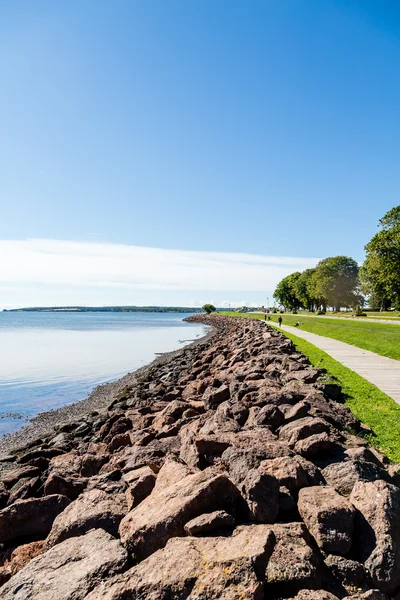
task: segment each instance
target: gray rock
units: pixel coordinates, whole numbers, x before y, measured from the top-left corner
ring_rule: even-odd
[[[121,571],[127,562],[127,553],[118,540],[114,539],[111,535],[99,528],[79,537],[68,539],[30,561],[27,565],[7,582],[1,590],[1,600],[79,600],[85,598],[91,589],[105,579]]]

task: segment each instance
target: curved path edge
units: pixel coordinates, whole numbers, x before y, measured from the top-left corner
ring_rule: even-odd
[[[386,357],[377,354],[337,340],[305,331],[295,327],[283,325],[280,328],[277,324],[275,327],[292,334],[309,342],[325,352],[344,366],[350,369],[374,385],[400,405],[400,361]]]

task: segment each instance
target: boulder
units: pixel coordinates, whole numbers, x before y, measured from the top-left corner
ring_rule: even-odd
[[[268,473],[278,481],[280,486],[286,487],[289,491],[295,491],[300,489],[309,485],[307,475],[300,462],[296,456],[292,457],[287,456],[263,461],[260,465],[259,470],[264,473]]]
[[[243,500],[238,490],[226,475],[212,468],[204,471],[188,475],[179,481],[166,486],[161,485],[163,478],[161,469],[157,483],[152,493],[135,508],[122,519],[119,530],[122,543],[133,553],[137,560],[141,560],[164,546],[170,537],[184,536],[184,525],[189,521],[205,512],[222,509],[234,515],[241,507]]]
[[[200,535],[204,535],[209,533],[233,528],[235,524],[235,519],[230,514],[222,510],[206,513],[188,522],[184,528],[187,534],[193,536]]]
[[[246,422],[246,427],[256,427],[265,425],[270,426],[274,428],[278,427],[282,424],[284,420],[284,416],[280,409],[276,406],[272,404],[267,404],[261,408],[259,407],[254,407],[250,408],[248,420]]]
[[[256,468],[267,459],[272,459],[290,456],[292,452],[287,444],[278,442],[270,442],[258,446],[246,448],[229,447],[223,453],[221,457],[221,461],[225,468],[229,471],[229,475],[233,482],[237,485],[245,478],[249,470]]]
[[[203,395],[204,406],[206,410],[214,409],[220,404],[230,398],[230,394],[229,387],[225,385],[221,385],[221,386],[217,388],[211,387],[207,388]]]
[[[253,469],[247,475],[241,487],[245,498],[246,498],[252,520],[259,523],[273,523],[277,516],[279,509],[279,482],[273,476],[258,469]]]
[[[329,433],[329,425],[325,420],[308,416],[288,423],[280,428],[279,433],[279,439],[282,441],[286,441],[289,445],[294,446],[297,442],[306,438],[312,435],[319,434],[324,432]]]
[[[79,537],[68,539],[33,559],[7,582],[1,590],[1,600],[77,600],[85,597],[93,587],[106,578],[111,577],[123,569],[127,561],[127,554],[120,542],[101,529],[97,529]]]
[[[110,454],[124,447],[132,445],[131,439],[130,432],[123,432],[125,433],[120,433],[114,436],[110,441],[107,446],[107,450]]]
[[[238,527],[233,533],[232,537],[175,538],[168,541],[165,548],[159,550],[127,572],[101,584],[89,594],[85,600],[117,600],[132,598],[151,600],[185,599],[196,600],[216,599],[223,600],[237,600],[241,598],[248,600],[262,600],[264,596],[264,577],[266,566],[274,544],[274,536],[269,527],[264,525]]]
[[[366,577],[364,566],[360,562],[339,556],[335,555],[328,555],[324,562],[330,571],[338,581],[348,586],[359,588],[363,583]]]
[[[355,513],[353,506],[344,498],[337,493],[334,488],[327,486],[316,486],[301,489],[299,493],[298,506],[298,510],[308,530],[314,538],[321,549],[326,552],[342,555],[346,555],[349,551],[352,543],[353,529],[353,524]]]
[[[132,475],[124,479],[129,479],[129,485],[125,493],[128,510],[130,510],[135,507],[147,497],[152,491],[155,485],[157,477],[155,473],[147,466],[137,470],[129,472],[127,475]],[[132,476],[136,473],[136,477]]]
[[[9,493],[4,484],[5,483],[0,482],[0,509],[6,506],[9,497]]]
[[[7,504],[9,505],[13,504],[16,500],[22,500],[30,498],[34,496],[38,493],[41,486],[41,481],[39,477],[28,477],[19,479],[17,483],[10,489],[9,496]]]
[[[295,452],[307,458],[319,457],[330,450],[333,444],[326,432],[321,433],[312,435],[303,440],[297,442],[294,447]]]
[[[30,543],[19,546],[11,553],[9,565],[11,570],[11,574],[13,575],[19,571],[27,565],[31,560],[37,556],[42,553],[44,541],[36,541]]]
[[[284,414],[284,419],[286,423],[294,421],[307,416],[310,410],[310,402],[301,401],[290,407]]]
[[[356,521],[356,536],[359,546],[359,552],[366,568],[375,584],[382,592],[391,593],[400,585],[400,571],[398,567],[400,563],[400,489],[381,480],[370,482],[357,482],[349,499],[358,510]]]
[[[127,512],[127,506],[124,494],[110,494],[98,489],[94,489],[85,492],[69,505],[55,520],[49,535],[45,542],[45,548],[46,550],[57,544],[58,544],[71,537],[78,536],[86,533],[91,529],[101,528],[115,536],[118,531],[118,527],[120,522]]]
[[[0,544],[23,536],[41,536],[45,537],[49,532],[55,519],[69,504],[70,500],[64,496],[60,495],[52,495],[44,497],[17,501],[12,505],[5,508],[0,511]]]
[[[2,482],[6,488],[12,488],[20,479],[25,478],[34,477],[40,475],[40,470],[36,467],[28,465],[10,470],[3,474],[1,478]]]
[[[272,598],[288,597],[295,594],[302,589],[319,587],[321,576],[321,566],[319,557],[310,545],[310,537],[304,525],[300,523],[289,523],[270,526],[275,535],[276,543],[266,569],[266,575],[267,589]]]
[[[390,479],[389,475],[375,464],[371,462],[359,461],[360,460],[353,461],[349,460],[347,461],[337,462],[329,465],[322,470],[323,476],[327,483],[338,491],[341,495],[349,496],[356,482],[374,481],[380,479]]]
[[[337,596],[336,596],[331,593],[324,590],[301,590],[295,597],[290,600],[339,600]]]
[[[83,478],[63,477],[60,473],[54,472],[49,475],[44,486],[44,491],[45,495],[60,494],[65,496],[72,500],[76,499],[82,492],[87,481]]]

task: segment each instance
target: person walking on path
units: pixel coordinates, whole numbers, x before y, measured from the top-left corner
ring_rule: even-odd
[[[278,323],[280,327],[282,324],[282,318],[280,315],[278,318]]]

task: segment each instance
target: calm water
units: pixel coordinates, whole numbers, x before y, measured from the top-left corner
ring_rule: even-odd
[[[14,431],[26,423],[27,419],[41,412],[52,409],[83,399],[95,385],[115,379],[144,365],[155,358],[155,354],[173,350],[184,346],[186,342],[205,334],[207,327],[183,322],[183,318],[189,315],[173,313],[22,313],[0,312],[0,435]]]

